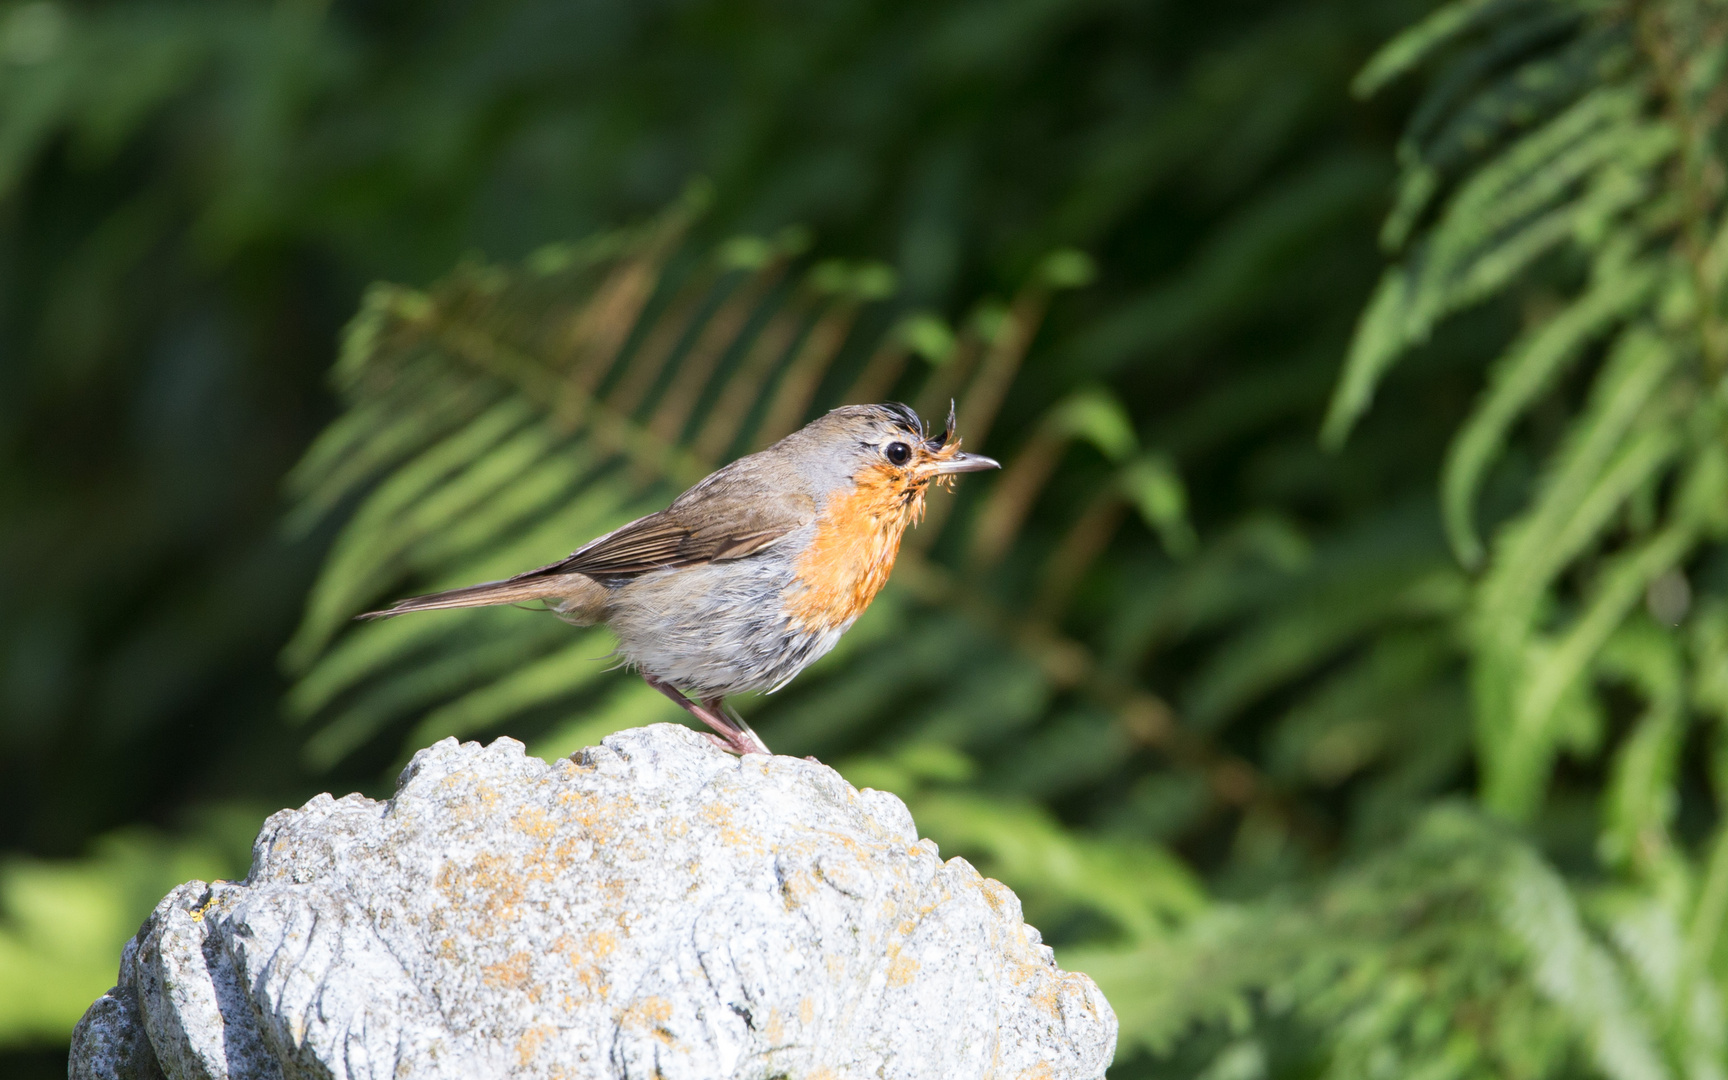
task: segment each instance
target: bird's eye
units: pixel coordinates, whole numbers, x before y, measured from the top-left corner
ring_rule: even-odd
[[[912,451],[906,443],[897,441],[889,444],[884,450],[884,454],[891,463],[897,466],[904,465],[909,461]]]

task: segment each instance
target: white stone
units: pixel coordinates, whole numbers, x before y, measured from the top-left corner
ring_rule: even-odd
[[[389,803],[324,795],[266,821],[246,883],[187,883],[164,899],[123,957],[119,985],[93,1006],[75,1034],[71,1075],[81,1078],[478,1078],[880,1078],[1100,1078],[1114,1053],[1117,1020],[1089,977],[1059,970],[1010,890],[918,838],[908,809],[890,793],[854,789],[830,768],[804,759],[725,755],[688,729],[665,724],[618,733],[574,758],[547,765],[507,738],[486,746],[447,739],[415,755]]]

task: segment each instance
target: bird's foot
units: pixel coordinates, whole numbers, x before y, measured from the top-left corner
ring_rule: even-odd
[[[747,724],[737,710],[725,704],[723,698],[704,699],[703,706],[713,714],[722,718],[728,723],[738,742],[751,748],[747,752],[766,754],[773,754],[766,744]]]
[[[739,719],[735,720],[726,713],[723,702],[717,698],[701,703],[692,700],[668,683],[654,676],[643,674],[645,682],[663,694],[715,731],[715,735],[704,734],[709,740],[722,749],[741,756],[756,753],[764,754],[771,753],[763,742]]]

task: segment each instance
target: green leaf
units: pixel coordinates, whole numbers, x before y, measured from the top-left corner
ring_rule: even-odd
[[[1149,527],[1158,535],[1167,553],[1176,558],[1186,558],[1196,551],[1198,540],[1188,516],[1187,492],[1173,461],[1167,455],[1152,453],[1140,455],[1125,465],[1118,475],[1118,485]]]
[[[1612,778],[1605,796],[1601,854],[1611,866],[1632,866],[1648,874],[1656,862],[1674,858],[1668,829],[1679,806],[1675,788],[1685,722],[1685,674],[1681,651],[1675,639],[1646,620],[1625,624],[1600,651],[1595,666],[1600,673],[1628,680],[1647,704],[1625,746],[1616,754]]]
[[[1662,1061],[1660,1031],[1653,1031],[1633,1004],[1635,999],[1606,950],[1589,937],[1563,880],[1531,853],[1514,854],[1498,896],[1503,918],[1531,955],[1535,983],[1570,1019],[1589,1047],[1594,1065],[1611,1080],[1668,1080],[1671,1074]]]
[[[1138,439],[1126,411],[1114,395],[1100,387],[1088,387],[1076,392],[1057,405],[1050,415],[1050,422],[1059,433],[1071,438],[1078,438],[1088,442],[1113,461],[1120,461],[1138,449]]]
[[[1608,640],[1639,602],[1650,582],[1681,560],[1697,539],[1691,527],[1677,523],[1642,545],[1606,562],[1594,594],[1580,615],[1555,642],[1525,648],[1509,715],[1503,718],[1488,713],[1480,718],[1484,724],[1500,721],[1505,729],[1488,734],[1497,751],[1485,756],[1487,766],[1483,797],[1486,805],[1515,820],[1528,818],[1535,811],[1553,754],[1566,729],[1556,721],[1566,697],[1581,692],[1580,680]]]
[[[1677,435],[1660,417],[1646,415],[1646,409],[1676,360],[1669,345],[1646,328],[1634,327],[1622,335],[1593,386],[1590,405],[1574,425],[1543,482],[1535,503],[1525,515],[1506,526],[1492,565],[1482,582],[1476,605],[1480,613],[1478,632],[1485,641],[1512,642],[1529,631],[1542,598],[1554,577],[1596,537],[1631,494],[1668,463],[1679,446]]]
[[[1353,80],[1351,88],[1356,97],[1370,97],[1387,84],[1420,63],[1440,47],[1476,26],[1487,17],[1509,6],[1504,0],[1455,0],[1440,6],[1421,21],[1403,31],[1379,49]]]
[[[1321,430],[1321,443],[1329,449],[1340,449],[1357,422],[1370,406],[1378,383],[1413,340],[1408,323],[1412,292],[1412,275],[1405,267],[1392,267],[1385,272],[1361,315]]]
[[[1491,368],[1489,385],[1452,442],[1442,474],[1442,503],[1449,539],[1460,562],[1472,568],[1481,564],[1482,548],[1473,523],[1473,504],[1484,473],[1504,448],[1507,432],[1518,417],[1549,389],[1589,343],[1646,300],[1656,279],[1656,268],[1645,262],[1600,274],[1588,293],[1526,334]]]

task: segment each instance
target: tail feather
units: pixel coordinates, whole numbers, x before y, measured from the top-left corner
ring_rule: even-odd
[[[584,625],[597,621],[604,606],[605,589],[592,579],[580,574],[566,574],[488,582],[400,600],[384,609],[358,615],[360,619],[386,618],[407,613],[543,601],[547,607],[569,621]]]

